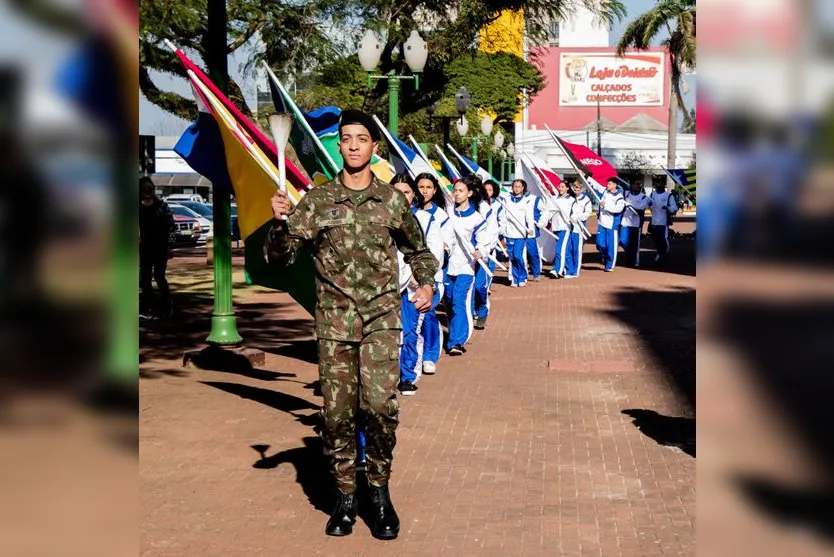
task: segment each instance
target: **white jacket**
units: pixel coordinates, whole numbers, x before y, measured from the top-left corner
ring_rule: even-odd
[[[649,198],[642,192],[635,194],[627,190],[624,194],[626,208],[621,221],[622,226],[629,227],[641,227],[644,213],[649,204]]]
[[[468,209],[464,211],[454,210],[449,225],[454,227],[454,232],[464,240],[469,240],[474,248],[486,259],[489,238],[486,221],[470,202]],[[449,259],[448,274],[452,276],[465,275],[474,275],[477,263],[469,252],[468,245],[466,249],[460,245],[457,237],[456,241],[452,242]]]
[[[576,198],[577,208],[576,213],[576,218],[584,224],[585,224],[593,211],[593,204],[591,198],[583,193],[578,197]],[[580,232],[576,224],[572,232],[576,233]]]
[[[415,294],[418,288],[417,284],[412,286],[411,281],[413,274],[411,267],[404,261],[404,255],[397,249],[397,255],[399,267],[399,290],[401,294],[407,290],[409,301],[413,300]]]
[[[451,246],[455,240],[454,240],[448,216],[441,208],[434,204],[429,210],[420,209],[416,211],[415,215],[423,231],[427,246],[439,263],[438,270],[435,276],[435,282],[439,283],[443,281],[443,265],[445,257],[445,250],[444,245]]]
[[[504,202],[504,207],[507,214],[504,220],[503,237],[511,239],[528,238],[528,230],[536,228],[533,213],[533,197],[529,195],[524,195],[521,197],[510,196],[510,198]],[[523,225],[523,230],[520,225]]]
[[[674,213],[678,210],[674,196],[669,192],[665,192],[659,193],[653,190],[649,197],[649,206],[651,209],[651,225],[658,226],[668,226],[667,210]]]
[[[492,205],[486,201],[482,200],[478,208],[478,212],[483,216],[486,222],[487,235],[486,246],[487,251],[481,254],[486,258],[489,253],[494,249],[498,241],[500,231],[498,226],[497,217],[497,209],[501,207],[498,204]]]
[[[599,222],[599,226],[609,229],[615,229],[619,227],[622,214],[625,209],[625,201],[622,192],[618,190],[613,193],[606,190],[600,201]]]
[[[570,229],[572,227],[570,220],[574,215],[575,207],[577,204],[575,198],[567,194],[563,196],[553,197],[547,200],[539,222],[540,226],[545,226],[550,222],[552,231],[562,231]]]

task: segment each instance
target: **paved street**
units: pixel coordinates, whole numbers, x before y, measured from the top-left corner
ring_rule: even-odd
[[[522,289],[509,289],[503,272],[493,288],[491,316],[485,331],[476,331],[465,357],[442,357],[435,376],[420,378],[416,397],[400,397],[402,409],[390,491],[402,521],[400,538],[390,542],[375,541],[362,520],[348,538],[329,538],[322,533],[332,502],[320,444],[314,430],[319,403],[312,322],[284,293],[237,288],[235,308],[246,346],[266,351],[266,365],[253,370],[209,371],[182,368],[182,351],[203,346],[211,314],[211,272],[200,257],[176,258],[170,267],[180,313],[172,321],[141,324],[140,438],[141,444],[141,551],[144,556],[325,555],[487,555],[644,556],[695,555],[695,448],[694,443],[695,283],[692,239],[675,240],[670,268],[602,272],[591,245],[586,246],[586,262],[578,280],[543,280]],[[682,222],[676,229],[691,232],[693,223]]]

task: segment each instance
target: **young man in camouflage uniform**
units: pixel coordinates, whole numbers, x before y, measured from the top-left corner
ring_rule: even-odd
[[[370,157],[378,151],[379,131],[372,119],[362,112],[345,110],[339,122],[340,151],[344,159],[344,169],[336,180],[312,189],[292,211],[286,195],[278,190],[271,199],[275,220],[264,246],[268,260],[291,264],[303,242],[312,242],[317,278],[316,334],[318,341],[319,371],[323,397],[323,438],[326,454],[331,458],[339,499],[325,529],[328,535],[343,536],[351,533],[357,510],[355,473],[357,405],[363,410],[366,444],[366,468],[374,514],[372,533],[380,539],[396,539],[400,522],[390,500],[388,488],[398,416],[399,346],[402,327],[396,249],[402,251],[420,286],[414,301],[420,312],[430,310],[437,262],[425,245],[423,234],[404,196],[374,177],[370,169]]]

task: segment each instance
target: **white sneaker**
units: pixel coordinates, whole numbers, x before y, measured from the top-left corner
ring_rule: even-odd
[[[422,372],[427,375],[434,375],[436,372],[436,364],[433,362],[424,361],[423,364],[422,368]]]
[[[524,281],[522,282],[517,286],[522,287],[526,287],[527,283],[527,281]]]

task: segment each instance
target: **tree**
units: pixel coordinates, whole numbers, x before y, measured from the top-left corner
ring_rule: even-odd
[[[227,54],[231,54],[254,39],[260,39],[264,46],[260,58],[266,59],[270,65],[289,71],[302,71],[312,65],[332,58],[337,54],[327,32],[326,20],[340,17],[338,4],[319,0],[303,0],[284,3],[278,0],[262,0],[256,3],[245,0],[227,0],[228,34]],[[186,73],[177,57],[165,47],[164,39],[170,40],[198,61],[205,58],[209,39],[206,18],[207,0],[186,0],[179,2],[168,2],[164,0],[143,0],[140,4],[140,53],[139,85],[142,92],[149,101],[166,111],[186,119],[192,119],[196,105],[193,100],[174,93],[161,90],[154,81],[151,70],[186,78]],[[252,114],[244,101],[240,85],[230,78],[228,86],[228,97],[248,116]]]
[[[691,123],[684,122],[681,128],[682,133],[692,134],[696,133],[696,111],[693,107],[689,112]]]
[[[683,113],[685,125],[693,125],[693,121],[683,102],[681,84],[683,72],[696,69],[696,7],[695,0],[660,0],[651,10],[639,16],[628,25],[617,47],[617,51],[620,56],[630,47],[640,50],[648,49],[652,42],[664,28],[668,31],[670,37],[661,43],[669,53],[671,65],[671,84],[680,109]],[[674,30],[671,23],[675,24]]]
[[[616,165],[621,177],[628,182],[632,183],[636,180],[642,183],[644,174],[651,174],[654,166],[650,158],[636,151],[630,151],[624,154],[618,154],[616,158]]]
[[[569,16],[580,4],[588,8],[601,23],[609,24],[625,15],[625,9],[619,0],[403,0],[294,0],[285,2],[266,0],[254,3],[247,0],[228,0],[230,41],[226,49],[230,54],[251,41],[259,40],[258,52],[251,56],[246,65],[249,69],[264,59],[280,77],[301,75],[328,65],[350,57],[364,28],[375,29],[383,38],[384,46],[379,71],[404,73],[407,69],[403,58],[392,56],[395,48],[405,41],[412,30],[419,29],[429,45],[429,63],[424,73],[420,91],[404,86],[401,91],[401,104],[403,115],[423,109],[443,97],[448,79],[443,78],[445,66],[466,53],[476,53],[478,31],[496,19],[503,10],[524,10],[527,36],[535,44],[546,40],[549,21]],[[150,70],[185,77],[178,60],[164,46],[164,39],[169,39],[199,60],[205,56],[207,35],[205,18],[206,0],[185,0],[176,4],[158,0],[144,0],[140,4],[140,88],[149,101],[172,113],[189,119],[193,114],[193,100],[160,89],[153,80]],[[363,102],[366,109],[375,110],[388,93],[385,82],[377,82]],[[230,79],[229,97],[248,115],[239,84]]]

